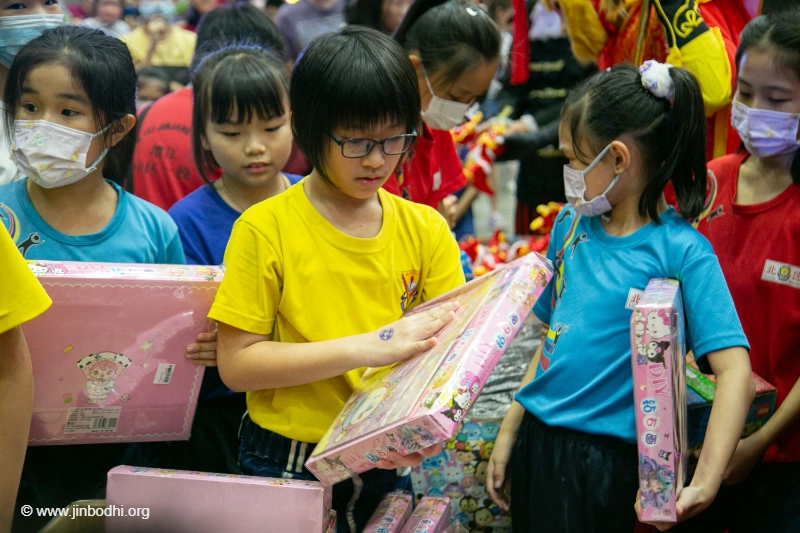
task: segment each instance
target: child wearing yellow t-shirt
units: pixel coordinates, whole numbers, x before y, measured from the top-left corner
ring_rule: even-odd
[[[3,270],[0,281],[0,425],[3,429],[3,437],[0,441],[0,483],[0,531],[9,531],[27,444],[33,401],[33,377],[30,357],[24,337],[19,326],[44,312],[53,303],[28,267],[7,232],[0,225],[0,264]]]
[[[445,304],[418,317],[402,318],[406,311],[465,283],[457,246],[444,219],[431,207],[411,203],[380,189],[412,147],[421,116],[417,74],[401,47],[375,30],[353,27],[322,35],[309,45],[293,71],[290,94],[294,135],[314,168],[310,175],[294,187],[247,210],[236,222],[225,254],[226,274],[208,317],[219,323],[218,358],[220,375],[227,386],[236,391],[247,391],[248,414],[242,423],[239,459],[244,474],[314,480],[304,464],[315,445],[334,421],[366,368],[387,365],[423,352],[436,344],[435,334],[455,316],[456,304]],[[409,481],[397,475],[397,468],[418,464],[424,456],[440,452],[437,447],[404,458],[394,453],[376,469],[334,486],[333,504],[339,515],[339,532],[361,531],[383,494]]]

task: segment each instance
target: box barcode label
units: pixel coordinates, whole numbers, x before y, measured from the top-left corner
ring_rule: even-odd
[[[169,364],[163,363],[158,366],[153,383],[156,384],[169,384],[171,380],[175,366],[174,364]]]
[[[93,408],[69,408],[64,434],[107,433],[116,431],[121,411],[121,407],[99,407]]]

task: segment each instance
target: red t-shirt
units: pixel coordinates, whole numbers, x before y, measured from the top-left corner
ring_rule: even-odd
[[[449,130],[434,130],[423,124],[422,132],[414,146],[412,155],[401,167],[382,187],[388,191],[416,203],[424,204],[436,208],[441,200],[466,186],[467,182]]]
[[[715,195],[710,212],[700,222],[698,228],[710,241],[717,254],[746,335],[751,345],[750,358],[753,370],[778,388],[777,406],[781,405],[800,377],[800,185],[793,184],[771,201],[755,205],[734,205],[740,167],[749,155],[745,152],[725,156],[709,163],[710,194]],[[800,424],[795,423],[765,455],[765,462],[800,462]]]
[[[133,162],[133,191],[135,195],[166,210],[179,200],[205,184],[194,163],[191,141],[191,132],[193,93],[191,88],[184,88],[161,98],[140,112],[140,123],[137,143],[135,148]]]

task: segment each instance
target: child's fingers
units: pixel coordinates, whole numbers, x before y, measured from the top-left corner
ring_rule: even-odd
[[[443,444],[439,443],[423,449],[419,451],[419,454],[426,458],[432,457],[436,456],[440,454],[442,450],[442,445]]]
[[[215,342],[217,339],[217,333],[216,328],[214,331],[200,332],[196,337],[196,341],[200,343],[207,342]]]
[[[215,341],[211,342],[207,342],[193,343],[187,346],[186,349],[187,358],[209,358],[207,354],[211,354],[211,358],[216,358],[217,343]],[[201,353],[207,355],[200,356]]]
[[[196,365],[199,366],[212,367],[216,367],[218,364],[216,359],[201,359],[199,360],[195,360],[191,361]]]

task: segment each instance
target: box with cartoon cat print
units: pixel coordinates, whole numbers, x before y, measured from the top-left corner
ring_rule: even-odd
[[[29,266],[54,302],[44,314],[23,326],[32,359],[36,392],[29,438],[29,445],[43,445],[180,440],[188,440],[204,370],[185,358],[185,346],[194,341],[197,334],[210,327],[206,317],[222,277],[220,268],[201,266],[29,261]]]
[[[653,279],[649,283],[633,312],[631,320],[631,338],[635,412],[639,457],[640,501],[643,522],[673,522],[677,521],[676,506],[677,496],[685,483],[687,472],[687,418],[685,344],[685,320],[679,282],[669,279]]]
[[[460,306],[455,319],[437,335],[439,342],[436,347],[410,360],[381,368],[368,370],[336,420],[316,447],[305,466],[324,483],[333,484],[370,469],[391,451],[406,455],[450,438],[456,433],[458,426],[478,396],[490,373],[524,321],[552,275],[552,265],[545,257],[532,253],[414,309],[409,313],[419,313],[447,301],[457,300]]]

